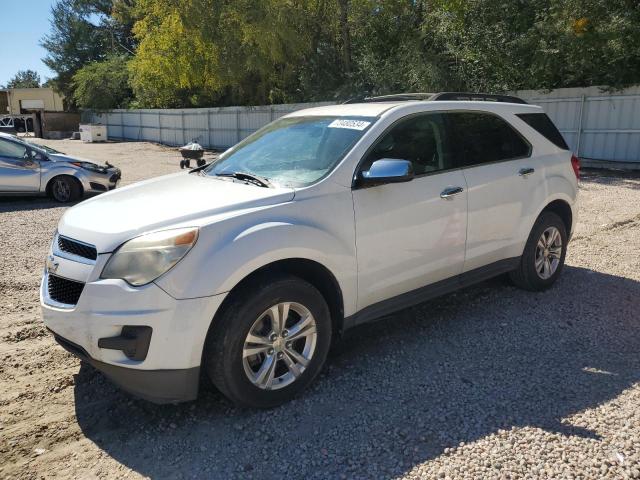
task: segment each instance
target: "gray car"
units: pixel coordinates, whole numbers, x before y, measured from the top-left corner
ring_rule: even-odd
[[[51,148],[29,142],[12,135],[0,133],[0,195],[48,195],[58,202],[71,202],[79,199],[84,195],[104,192],[116,188],[121,176],[121,171],[108,163],[104,166],[84,160],[68,156]]]

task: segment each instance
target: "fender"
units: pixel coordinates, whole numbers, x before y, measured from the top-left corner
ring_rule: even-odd
[[[572,213],[572,225],[570,225],[568,235],[571,236],[576,224],[577,214],[576,204],[578,192],[577,180],[573,182],[561,173],[555,173],[548,176],[546,180],[547,192],[553,192],[552,194],[548,194],[535,211],[534,215],[528,219],[528,222],[523,222],[523,230],[520,236],[523,240],[519,247],[519,256],[522,255],[527,240],[535,222],[546,207],[551,203],[557,200],[565,201],[571,209]],[[570,176],[573,177],[573,171]]]
[[[271,219],[255,224],[251,223],[252,215],[238,217],[203,227],[200,231],[201,237],[194,247],[208,250],[194,255],[188,255],[166,275],[155,281],[162,289],[175,298],[182,299],[209,296],[228,292],[249,275],[262,267],[277,261],[297,258],[314,261],[322,265],[333,274],[342,292],[346,316],[355,312],[357,293],[357,265],[355,247],[355,234],[353,229],[344,229],[345,221],[353,222],[353,210],[344,208],[328,217],[333,220],[328,226],[326,219],[313,224],[314,218],[302,217],[293,212],[299,208],[294,204],[290,204],[285,211],[294,215],[284,215],[279,219]],[[320,220],[323,215],[319,213],[315,220]]]
[[[81,183],[84,191],[90,190],[90,186],[87,177],[81,172],[77,168],[67,165],[62,162],[51,162],[54,163],[47,171],[41,171],[41,176],[40,191],[45,194],[46,188],[51,179],[60,175],[67,175],[78,179]]]

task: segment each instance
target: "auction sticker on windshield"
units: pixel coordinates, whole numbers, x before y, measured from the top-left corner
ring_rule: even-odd
[[[359,120],[337,119],[328,125],[329,128],[344,128],[358,130],[364,130],[369,126],[371,122]]]

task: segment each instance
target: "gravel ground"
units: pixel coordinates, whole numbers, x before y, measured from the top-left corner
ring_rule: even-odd
[[[57,222],[65,209],[44,199],[0,200],[0,408],[0,478],[317,478],[640,478],[640,178],[591,173],[582,180],[580,222],[568,252],[566,271],[553,289],[544,293],[522,292],[499,278],[403,312],[357,330],[335,348],[319,381],[302,397],[282,407],[267,411],[237,410],[213,390],[205,390],[196,402],[174,406],[158,406],[135,399],[112,386],[103,376],[62,350],[45,331],[39,318],[38,287],[44,257]],[[178,170],[179,156],[171,149],[145,143],[84,144],[70,141],[47,141],[49,145],[72,154],[113,162],[123,168],[124,183]]]

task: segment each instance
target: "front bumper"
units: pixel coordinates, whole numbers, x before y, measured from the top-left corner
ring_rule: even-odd
[[[49,296],[49,272],[45,270],[41,284],[40,295],[43,321],[63,346],[101,371],[124,389],[144,398],[159,402],[172,402],[192,399],[197,393],[197,381],[204,344],[211,321],[226,295],[177,300],[153,283],[140,287],[132,287],[122,280],[100,279],[99,276],[110,254],[100,254],[95,261],[83,260],[55,249],[50,252],[51,264],[56,264],[56,276],[85,284],[75,305],[60,304]],[[151,333],[143,355],[131,354],[126,345],[119,349],[117,339],[125,334],[127,329],[139,329],[150,326]]]
[[[106,173],[92,172],[93,171],[84,172],[84,177],[82,181],[85,192],[90,193],[100,193],[115,189],[121,181],[121,170],[116,167],[109,167]]]
[[[112,381],[126,391],[136,396],[149,401],[160,404],[182,402],[197,399],[200,373],[200,367],[195,367],[186,369],[168,370],[138,370],[114,365],[98,361],[92,358],[83,348],[50,330],[57,342],[68,351],[103,373]]]

